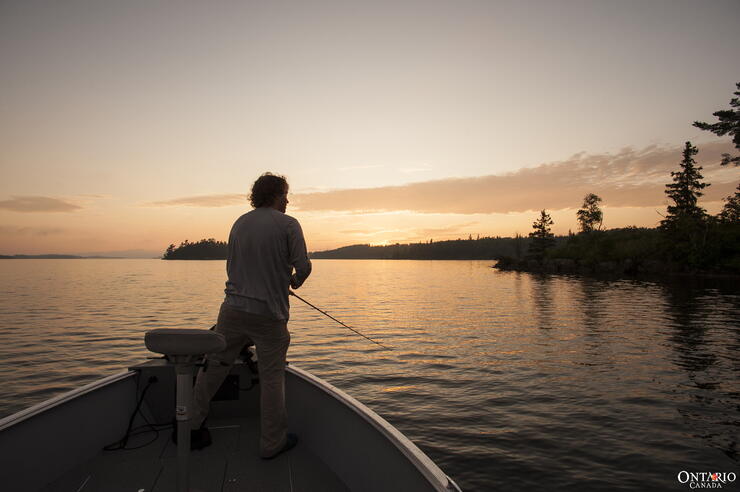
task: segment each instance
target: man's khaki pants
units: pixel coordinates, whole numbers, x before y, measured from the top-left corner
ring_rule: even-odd
[[[285,405],[285,375],[286,355],[290,341],[286,320],[277,320],[238,310],[222,303],[215,330],[226,338],[226,349],[218,353],[207,354],[207,370],[200,368],[195,385],[191,429],[200,428],[208,413],[210,401],[221,385],[242,348],[251,339],[256,347],[259,363],[261,418],[260,454],[264,457],[272,456],[282,449],[287,440],[287,415]]]

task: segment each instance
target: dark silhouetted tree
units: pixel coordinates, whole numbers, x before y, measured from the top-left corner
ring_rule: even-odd
[[[592,193],[590,193],[584,197],[582,208],[577,211],[577,218],[581,231],[586,233],[596,230],[600,230],[603,222],[603,214],[598,204],[603,200],[600,197]]]
[[[667,246],[667,253],[678,263],[694,268],[702,268],[708,260],[707,254],[707,241],[710,225],[709,217],[704,209],[698,205],[698,198],[704,194],[700,191],[710,185],[701,181],[703,177],[700,173],[701,167],[697,167],[693,156],[698,153],[697,148],[692,146],[690,142],[686,142],[679,171],[671,172],[673,183],[666,184],[666,193],[673,203],[667,207],[668,214],[661,222],[660,227],[664,234]]]
[[[703,177],[700,173],[702,167],[697,167],[693,156],[698,153],[697,147],[691,146],[691,142],[687,142],[683,151],[683,158],[680,164],[681,171],[670,172],[674,182],[667,184],[665,192],[674,204],[667,207],[668,215],[661,223],[662,228],[669,228],[679,222],[703,220],[706,216],[705,210],[698,206],[698,198],[704,194],[700,191],[710,185],[702,182]]]
[[[554,223],[549,214],[547,214],[545,210],[542,210],[540,216],[533,224],[534,231],[528,234],[530,238],[532,238],[529,250],[530,255],[536,258],[541,259],[547,249],[554,245],[554,234],[552,233],[550,228]]]
[[[719,122],[711,124],[704,122],[695,121],[693,125],[698,128],[709,131],[719,136],[729,135],[731,136],[736,149],[740,150],[740,81],[736,85],[738,90],[734,92],[735,98],[732,98],[730,102],[731,108],[726,110],[721,110],[713,113],[713,116],[717,117]],[[726,165],[732,162],[736,165],[740,165],[740,155],[733,156],[727,153],[723,154],[721,164]]]
[[[170,244],[164,254],[163,259],[168,259],[172,257],[176,249],[176,247],[174,244]]]
[[[721,223],[740,224],[740,184],[739,184],[736,192],[725,199],[725,204],[722,210],[717,217]]]

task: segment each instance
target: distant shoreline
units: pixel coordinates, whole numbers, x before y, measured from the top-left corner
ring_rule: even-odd
[[[137,258],[106,256],[82,256],[72,255],[50,254],[46,254],[44,255],[0,255],[0,259],[71,259],[159,259],[157,258]]]

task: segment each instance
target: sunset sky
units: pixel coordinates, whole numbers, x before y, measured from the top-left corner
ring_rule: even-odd
[[[602,196],[606,227],[656,226],[667,203],[663,190],[687,140],[697,145],[705,180],[711,183],[701,204],[715,213],[737,184],[740,170],[719,167],[720,153],[733,150],[730,141],[692,127],[693,120],[715,121],[712,112],[727,108],[740,76],[740,1],[540,1],[150,1],[1,1],[0,7],[0,254],[79,253],[161,254],[168,244],[211,237],[224,241],[235,218],[250,209],[246,197],[252,182],[265,170],[286,175],[291,185],[289,213],[301,221],[311,251],[359,243],[412,242],[474,236],[527,234],[540,209],[552,212],[556,234],[577,229],[575,211],[589,191]]]

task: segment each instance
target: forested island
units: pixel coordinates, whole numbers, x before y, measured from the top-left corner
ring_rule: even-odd
[[[170,244],[161,258],[165,260],[226,260],[228,251],[228,243],[221,241],[217,241],[213,238],[201,240],[197,242],[190,242],[186,239],[177,246]]]
[[[427,260],[497,260],[495,267],[504,270],[540,271],[569,273],[654,274],[687,273],[740,274],[740,184],[734,194],[727,197],[720,213],[712,217],[697,203],[707,185],[694,159],[699,150],[690,142],[686,142],[678,169],[671,173],[672,182],[666,184],[665,193],[670,201],[666,215],[657,228],[637,228],[602,229],[604,217],[600,205],[603,199],[594,193],[587,194],[576,214],[579,232],[557,237],[550,230],[554,222],[546,210],[541,210],[528,237],[481,237],[462,239],[376,246],[366,244],[349,246],[327,251],[314,252],[309,255],[316,259],[404,259]],[[162,259],[226,259],[228,244],[211,238],[192,243],[186,240],[177,247],[171,243]],[[718,123],[694,122],[694,126],[720,136],[731,135],[736,148],[740,151],[740,82],[734,97],[731,101],[731,109],[714,112]],[[721,165],[740,165],[740,155],[723,154]]]

